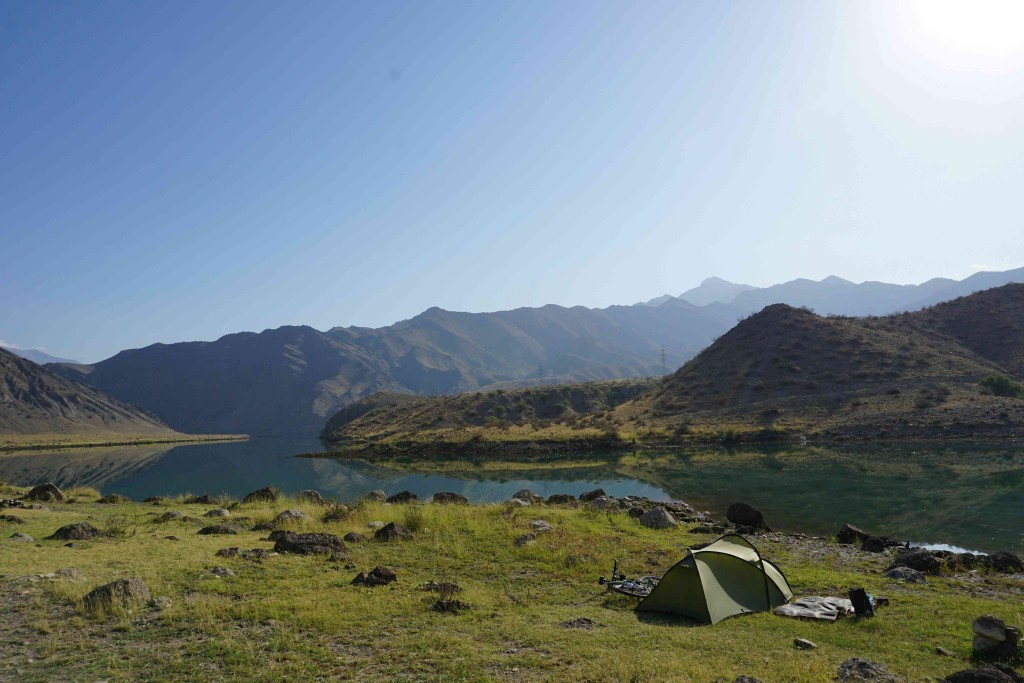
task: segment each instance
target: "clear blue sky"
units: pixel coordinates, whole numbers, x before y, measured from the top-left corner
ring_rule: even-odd
[[[448,2],[63,2],[0,0],[0,340],[92,362],[127,348],[293,324],[383,326],[433,306],[478,312],[549,303],[603,306],[681,293],[711,274],[756,285],[831,275],[905,283],[1024,265],[1024,221],[1020,207],[1024,166],[1024,3],[655,2],[540,1]]]

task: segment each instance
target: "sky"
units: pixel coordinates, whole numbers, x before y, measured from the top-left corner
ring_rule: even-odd
[[[492,2],[260,2],[71,2],[0,0],[0,340],[92,363],[124,349],[294,324],[384,326],[434,306],[467,312],[554,304],[599,307],[679,294],[712,275],[760,287],[802,277],[912,283],[1024,266],[1024,215],[1019,209],[1024,169],[1024,2],[800,2],[496,0]]]

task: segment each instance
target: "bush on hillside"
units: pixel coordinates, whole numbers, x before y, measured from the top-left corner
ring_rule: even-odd
[[[996,396],[1011,397],[1019,397],[1024,395],[1024,387],[1005,376],[1001,375],[991,375],[979,381],[980,385],[988,389]]]

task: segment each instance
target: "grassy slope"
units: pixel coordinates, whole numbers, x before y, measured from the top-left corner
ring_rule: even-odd
[[[781,566],[797,594],[837,595],[856,584],[893,599],[876,620],[812,623],[758,614],[731,619],[712,627],[636,618],[632,599],[604,593],[594,582],[618,558],[629,573],[662,573],[692,544],[709,537],[645,529],[624,515],[548,507],[510,511],[499,505],[466,507],[365,505],[341,522],[311,525],[311,529],[339,533],[365,531],[368,520],[398,521],[420,528],[413,541],[349,545],[360,571],[381,564],[397,569],[400,583],[388,588],[367,589],[348,586],[355,572],[314,557],[276,556],[261,564],[213,556],[217,549],[229,546],[270,548],[262,533],[245,531],[236,536],[197,536],[200,520],[158,524],[153,521],[167,506],[94,504],[95,494],[84,491],[75,503],[52,505],[52,512],[10,510],[28,521],[16,528],[41,539],[61,525],[86,519],[101,527],[126,521],[134,534],[67,547],[55,540],[23,545],[4,539],[0,598],[7,616],[0,623],[0,679],[32,681],[102,678],[112,680],[307,680],[334,678],[364,680],[591,680],[595,681],[730,680],[743,673],[769,681],[819,681],[832,679],[839,663],[849,656],[868,656],[911,680],[939,677],[968,666],[972,618],[990,612],[1022,624],[1022,577],[946,576],[919,587],[898,585],[880,577],[883,557],[846,551],[828,543],[799,541],[778,535],[755,539],[765,556]],[[164,612],[145,610],[102,618],[84,611],[79,599],[95,585],[124,576],[137,576],[174,603]],[[430,579],[455,581],[466,589],[459,597],[474,608],[461,615],[438,614],[428,608],[434,598],[417,587]],[[291,501],[239,507],[233,513],[263,522],[285,507],[299,507],[316,516],[321,510]],[[31,582],[16,577],[53,571],[76,566],[89,577],[82,583]],[[548,519],[556,528],[528,547],[516,548],[512,539],[529,529],[531,519]],[[592,631],[561,628],[561,622],[584,616],[601,624]],[[820,647],[810,653],[793,649],[793,637],[813,639]],[[213,566],[230,566],[237,575],[222,580],[205,573]],[[197,518],[206,508],[175,503],[171,507]],[[935,655],[936,645],[955,652],[955,660]]]
[[[229,435],[205,434],[194,435],[171,432],[165,435],[135,435],[118,432],[97,432],[85,434],[50,434],[46,433],[25,435],[0,434],[0,452],[10,452],[30,450],[43,450],[92,447],[129,446],[174,443],[190,443],[243,440],[249,437],[241,434]]]

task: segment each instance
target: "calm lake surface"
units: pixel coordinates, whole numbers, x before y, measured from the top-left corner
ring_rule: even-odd
[[[287,494],[310,488],[343,500],[354,499],[376,488],[392,493],[407,489],[424,498],[442,490],[459,492],[476,502],[503,501],[523,487],[543,494],[584,492],[601,486],[612,496],[637,495],[663,500],[682,499],[721,518],[731,502],[746,501],[763,511],[769,524],[777,529],[819,535],[832,534],[847,521],[871,532],[924,543],[941,543],[981,551],[1009,550],[1024,555],[1024,447],[1014,444],[931,447],[832,448],[704,450],[633,454],[585,454],[569,459],[543,459],[496,463],[471,456],[442,463],[423,461],[384,466],[360,461],[292,457],[323,449],[316,439],[261,439],[231,443],[71,450],[0,455],[0,479],[20,486],[52,481],[62,487],[83,485],[140,499],[154,495],[175,495],[187,492],[240,495],[271,484]]]

